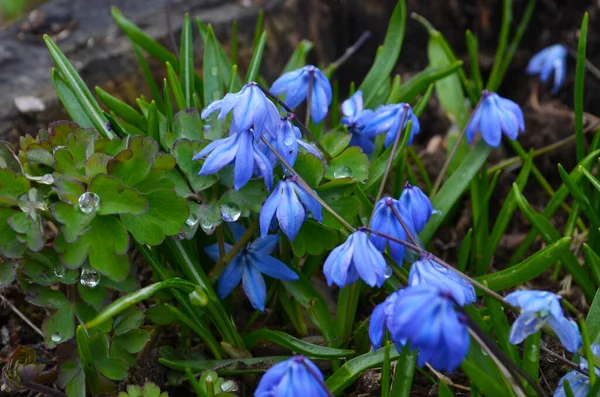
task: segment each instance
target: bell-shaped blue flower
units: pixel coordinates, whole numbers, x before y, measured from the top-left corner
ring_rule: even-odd
[[[590,390],[590,384],[589,377],[582,373],[577,371],[571,371],[560,379],[558,386],[553,395],[555,397],[567,397],[567,395],[563,385],[566,379],[569,383],[570,387],[575,397],[587,397]],[[588,361],[582,356],[580,356],[580,361],[579,366],[580,368],[589,372]],[[597,344],[592,344],[591,347],[592,352],[596,357],[600,358],[600,346]],[[594,368],[595,372],[597,376],[600,375],[600,370]]]
[[[264,179],[265,184],[270,190],[273,179],[273,170],[268,158],[261,152],[255,138],[252,130],[246,130],[238,133],[234,133],[229,137],[216,140],[207,145],[206,147],[193,157],[194,161],[202,158],[207,157],[198,175],[208,175],[213,174],[229,164],[234,163],[234,188],[237,190],[244,186],[252,177],[256,168]]]
[[[401,133],[409,121],[412,121],[412,126],[409,137],[408,144],[411,144],[414,137],[420,130],[420,124],[417,117],[413,114],[411,105],[404,103],[384,105],[377,108],[374,115],[365,126],[362,133],[368,136],[374,136],[382,133],[387,132],[384,143],[386,148],[392,145],[395,140],[398,133]],[[400,124],[404,118],[404,122],[402,126]]]
[[[382,255],[371,242],[366,232],[359,230],[352,234],[343,244],[335,248],[329,255],[324,263],[323,272],[330,287],[333,284],[342,287],[354,283],[360,278],[368,285],[381,287],[390,274],[391,269],[389,269]]]
[[[417,234],[421,232],[433,213],[433,208],[431,202],[427,196],[423,193],[419,187],[410,185],[407,181],[399,199],[400,206],[403,210],[402,214],[407,216],[403,217],[403,218],[412,232]]]
[[[265,137],[281,156],[283,156],[290,165],[294,165],[298,155],[300,147],[308,153],[312,154],[316,157],[322,159],[324,155],[313,145],[303,140],[300,130],[288,119],[283,119],[280,125],[279,131],[276,136],[265,135]],[[277,165],[278,158],[261,139],[258,143],[260,149],[268,159],[273,168]]]
[[[499,147],[503,133],[510,139],[515,140],[520,132],[525,131],[524,119],[522,111],[518,105],[512,101],[502,97],[495,93],[485,90],[482,94],[482,100],[472,117],[466,129],[466,135],[469,143],[472,143],[476,133],[480,132],[484,141],[489,145],[493,147]]]
[[[550,292],[544,291],[517,291],[507,295],[505,299],[509,304],[521,308],[521,313],[512,326],[509,339],[511,344],[517,344],[522,342],[527,337],[541,330],[544,325],[548,325],[552,329],[563,345],[570,352],[575,353],[581,345],[581,336],[577,324],[573,321],[568,319],[564,316],[562,308],[560,304],[560,296]]]
[[[469,337],[465,314],[457,311],[456,303],[459,298],[451,289],[442,289],[435,285],[422,284],[417,286],[410,286],[391,295],[386,301],[375,308],[371,318],[369,333],[374,349],[380,345],[386,330],[390,333],[390,338],[399,351],[406,343],[413,349],[418,350],[417,365],[422,366],[427,362],[437,370],[446,370],[451,372],[457,368],[465,357],[469,347]]]
[[[370,224],[370,228],[385,235],[393,237],[399,240],[406,241],[407,237],[406,233],[400,222],[394,212],[394,208],[403,217],[403,211],[399,201],[389,197],[383,197],[376,205]],[[405,251],[405,247],[401,244],[390,240],[382,236],[371,233],[370,239],[373,244],[380,252],[384,251],[387,245],[389,245],[389,251],[391,256],[398,264],[402,264]],[[407,223],[408,217],[404,216],[402,219]]]
[[[330,394],[326,388],[323,375],[317,366],[307,358],[303,356],[296,356],[275,365],[265,372],[260,381],[254,395],[256,397],[328,397]]]
[[[565,46],[559,44],[555,44],[542,50],[532,57],[526,69],[527,74],[532,75],[539,75],[540,82],[547,82],[553,73],[554,83],[552,93],[558,92],[566,76],[566,64],[567,50]]]
[[[279,125],[280,117],[279,113],[276,107],[265,95],[255,82],[250,82],[243,87],[238,93],[227,93],[223,99],[214,101],[207,106],[201,113],[203,119],[208,118],[211,113],[220,110],[218,117],[219,121],[223,119],[233,110],[231,128],[231,132],[242,132],[247,130],[253,128],[257,137],[261,137],[265,130],[272,134],[275,134]]]
[[[287,93],[284,103],[291,108],[295,108],[308,97],[310,77],[312,75],[313,79],[310,108],[310,116],[315,123],[318,123],[324,119],[327,114],[332,98],[332,89],[329,81],[318,68],[312,65],[307,65],[300,69],[285,73],[276,80],[270,88],[270,93],[277,95]]]
[[[345,125],[352,136],[350,142],[350,146],[357,146],[362,148],[364,153],[371,154],[374,149],[374,141],[372,137],[363,134],[364,127],[374,116],[374,111],[369,109],[363,109],[363,98],[362,91],[358,90],[349,98],[342,103],[342,112],[344,116],[341,120],[341,124]]]
[[[447,289],[451,290],[454,297],[459,305],[463,305],[472,303],[476,301],[476,295],[473,286],[463,278],[455,271],[448,269],[444,267],[434,260],[425,257],[421,257],[411,265],[408,281],[408,286],[414,286],[423,284],[434,285],[438,286],[442,290]]]
[[[238,252],[227,265],[218,280],[217,293],[220,299],[228,296],[241,281],[246,295],[255,309],[264,311],[267,291],[262,273],[278,280],[292,281],[298,280],[299,276],[285,264],[269,255],[277,248],[278,235],[269,235],[264,238],[257,239]],[[219,259],[219,253],[218,244],[214,244],[205,248],[207,255],[216,263]],[[240,239],[246,230],[238,224],[231,223],[229,225],[236,241]],[[226,243],[224,252],[229,252],[232,246]]]
[[[300,186],[296,181],[296,177],[292,176],[279,181],[277,185],[262,207],[260,214],[260,222],[261,236],[265,237],[269,230],[274,216],[277,219],[279,226],[282,231],[289,239],[293,241],[307,217],[307,209],[317,221],[322,221],[322,209],[320,203]]]

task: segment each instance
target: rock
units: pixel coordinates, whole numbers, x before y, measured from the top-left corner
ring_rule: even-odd
[[[34,96],[29,95],[27,96],[14,97],[14,103],[18,110],[20,112],[25,114],[30,113],[37,113],[46,110],[46,107],[44,103],[41,99]]]

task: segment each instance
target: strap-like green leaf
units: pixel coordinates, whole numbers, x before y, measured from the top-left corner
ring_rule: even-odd
[[[296,338],[283,332],[270,330],[265,328],[254,331],[244,337],[246,348],[250,349],[262,340],[267,340],[278,345],[285,347],[293,351],[310,357],[326,359],[343,358],[354,354],[354,350],[332,348],[324,346],[315,345]]]

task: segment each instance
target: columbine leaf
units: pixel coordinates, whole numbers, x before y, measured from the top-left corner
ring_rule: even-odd
[[[144,213],[148,208],[148,201],[136,191],[130,188],[125,187],[121,181],[115,177],[111,177],[105,174],[97,174],[91,182],[89,187],[89,191],[97,194],[100,198],[100,203],[97,212],[98,215],[121,214],[126,214],[139,215]]]
[[[322,161],[312,154],[299,153],[295,164],[294,168],[298,173],[311,187],[316,188],[321,181],[324,175],[325,170]]]
[[[17,174],[9,169],[5,168],[0,170],[0,206],[16,206],[18,203],[18,199],[25,194],[27,194],[30,188],[30,182],[26,177]]]
[[[330,161],[325,172],[325,178],[331,180],[345,178],[351,178],[351,180],[361,182],[367,179],[369,172],[369,161],[367,155],[363,153],[361,148],[357,147],[352,147],[345,150],[341,154]]]
[[[320,139],[320,143],[329,154],[334,157],[339,155],[348,145],[352,137],[352,135],[342,131],[332,131],[327,133]]]
[[[128,374],[128,365],[122,358],[114,358],[109,356],[109,342],[107,334],[98,334],[93,336],[88,339],[88,343],[91,354],[97,367],[103,375],[112,380],[121,380],[126,378]]]
[[[144,313],[133,306],[118,317],[114,320],[114,333],[118,336],[137,328],[143,323],[144,317]]]
[[[171,153],[175,158],[179,167],[186,177],[194,191],[197,192],[201,191],[213,185],[217,180],[216,175],[208,175],[202,176],[198,175],[202,165],[203,161],[199,160],[194,162],[192,159],[195,154],[199,153],[206,144],[206,143],[198,141],[191,141],[187,139],[178,139],[172,147]]]
[[[250,216],[250,212],[259,213],[263,204],[267,197],[268,193],[262,180],[251,180],[243,187],[237,191],[233,190],[234,189],[228,191],[223,194],[220,200],[221,205],[233,203],[239,207],[241,211],[241,216],[246,217]]]
[[[26,248],[25,244],[17,239],[17,234],[11,227],[8,222],[9,218],[14,215],[20,213],[20,211],[7,208],[0,208],[0,254],[7,258],[17,259],[22,257]]]
[[[307,220],[302,226],[296,237],[292,243],[293,252],[296,257],[302,257],[307,253],[311,255],[318,255],[324,252],[335,248],[339,241],[338,233],[328,227],[313,220]]]
[[[59,222],[63,224],[63,228],[61,230],[61,234],[65,241],[69,243],[74,242],[80,235],[84,233],[92,219],[94,218],[95,212],[87,213],[82,212],[77,205],[70,205],[64,202],[58,202],[51,206],[51,211],[55,219]]]
[[[198,109],[192,108],[180,111],[175,115],[174,122],[174,141],[183,138],[192,140],[197,139],[203,139],[203,128]]]
[[[158,144],[152,138],[144,138],[140,136],[135,136],[130,140],[128,148],[117,154],[108,164],[108,173],[120,179],[127,186],[132,187],[146,178],[149,174],[154,160],[158,154]]]
[[[22,173],[22,168],[18,158],[15,153],[13,145],[8,142],[0,141],[0,169],[9,169],[17,173]]]
[[[14,262],[6,260],[2,260],[0,263],[0,288],[5,287],[11,284],[15,280],[16,274],[17,264]]]
[[[86,167],[87,160],[94,152],[94,144],[99,134],[94,130],[87,130],[81,129],[68,136],[66,146],[55,151],[54,156],[55,161],[54,168],[55,172],[61,173],[81,181],[87,180]]]
[[[8,218],[8,224],[17,234],[17,239],[25,244],[32,251],[36,252],[41,250],[44,246],[46,239],[42,228],[40,216],[35,213],[31,216],[27,213],[23,212],[17,212]]]

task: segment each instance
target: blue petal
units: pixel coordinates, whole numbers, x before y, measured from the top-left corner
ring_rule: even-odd
[[[234,173],[234,189],[238,190],[244,186],[251,178],[254,170],[253,139],[252,133],[248,131],[240,132],[240,137],[238,141],[238,149],[235,162]]]
[[[480,124],[480,131],[485,142],[492,147],[498,147],[501,141],[501,127],[500,118],[492,96],[493,94],[492,93],[481,105],[481,112],[482,112]]]
[[[304,72],[302,68],[296,70],[285,73],[278,78],[272,85],[270,89],[270,92],[275,95],[279,95],[285,93],[288,89],[289,84],[295,84],[297,79],[302,78],[302,75]]]
[[[313,85],[311,103],[311,117],[316,124],[323,120],[327,114],[330,103],[332,98],[331,85],[325,76],[317,69],[314,72]]]
[[[519,344],[529,336],[539,331],[543,326],[545,322],[537,313],[533,312],[523,312],[517,319],[513,324],[510,333],[509,340],[511,344]]]
[[[385,307],[388,303],[384,302],[375,307],[371,315],[369,326],[369,337],[371,341],[372,347],[373,350],[377,350],[382,344],[385,333],[385,324],[386,322]]]
[[[294,358],[279,363],[275,365],[268,369],[264,375],[262,376],[255,392],[255,397],[273,397],[273,389],[276,388],[285,376],[289,369],[291,364],[291,362]]]
[[[351,242],[352,234],[345,243],[333,249],[327,258],[323,266],[323,272],[329,286],[335,284],[341,287],[345,286],[348,281],[348,275],[350,272],[350,268],[352,264],[353,248]]]
[[[480,122],[482,113],[481,109],[481,105],[476,111],[468,125],[466,129],[466,136],[469,144],[471,144],[476,134],[480,129]]]
[[[313,218],[321,222],[323,218],[322,215],[322,208],[320,203],[300,186],[296,182],[292,182],[293,189],[302,202],[311,213],[313,216]]]
[[[564,389],[564,384],[565,380],[568,380],[571,390],[573,393],[574,397],[587,397],[590,390],[590,383],[588,377],[576,371],[571,371],[561,378],[559,382],[558,386],[553,395],[553,397],[568,397]]]
[[[342,104],[341,108],[344,115],[353,119],[362,111],[363,105],[363,98],[362,93],[359,89],[349,98],[345,100]]]
[[[354,232],[355,238],[354,242],[355,246],[353,250],[353,262],[357,272],[367,285],[380,287],[384,283],[386,270],[387,266],[385,260],[379,251],[377,251],[368,238],[366,233],[361,231]]]
[[[548,326],[553,330],[565,348],[572,353],[576,353],[581,346],[581,336],[578,327],[576,323],[562,316],[557,318],[550,316],[547,321]]]
[[[283,188],[285,181],[279,181],[276,187],[268,198],[263,205],[260,214],[260,223],[261,237],[264,238],[267,236],[271,222],[271,221],[275,214],[278,206],[280,202],[282,195]]]
[[[205,161],[198,175],[207,175],[212,174],[231,163],[236,155],[238,147],[237,139],[238,139],[237,133],[236,135],[223,139],[220,146],[212,151]]]
[[[258,255],[255,253],[251,253],[252,262],[252,266],[256,267],[257,270],[264,274],[276,279],[288,281],[294,281],[299,279],[299,275],[279,260],[267,255]]]
[[[222,299],[230,294],[233,289],[240,283],[244,271],[244,267],[243,261],[240,255],[236,255],[229,263],[225,268],[218,280],[217,290],[217,294],[220,299]]]
[[[269,235],[262,238],[256,239],[251,243],[250,248],[254,252],[267,255],[272,253],[276,248],[278,243],[279,237],[278,235]]]
[[[209,246],[204,249],[205,253],[215,262],[217,262],[220,258],[220,254],[218,246],[218,242]],[[224,243],[224,249],[225,253],[229,252],[232,246],[230,244]]]
[[[282,194],[282,200],[281,205],[278,206],[276,214],[279,225],[284,234],[292,241],[293,241],[301,227],[306,217],[305,211],[298,198],[292,186],[292,182],[286,181],[288,182],[284,182]]]
[[[238,95],[238,100],[233,109],[232,126],[235,126],[236,132],[246,131],[253,126],[255,108],[256,104],[253,100],[253,86],[245,85]]]
[[[273,171],[272,166],[268,158],[261,152],[256,144],[254,144],[253,149],[253,153],[254,161],[257,165],[258,169],[262,176],[266,187],[270,190],[272,186],[273,180]]]
[[[362,131],[364,135],[371,136],[377,135],[390,130],[390,128],[395,122],[398,115],[399,111],[398,105],[384,105],[375,110],[375,113],[373,117],[365,127]]]
[[[244,290],[253,307],[258,310],[264,311],[266,298],[266,287],[264,279],[260,272],[253,266],[246,265],[244,268],[242,281]]]

